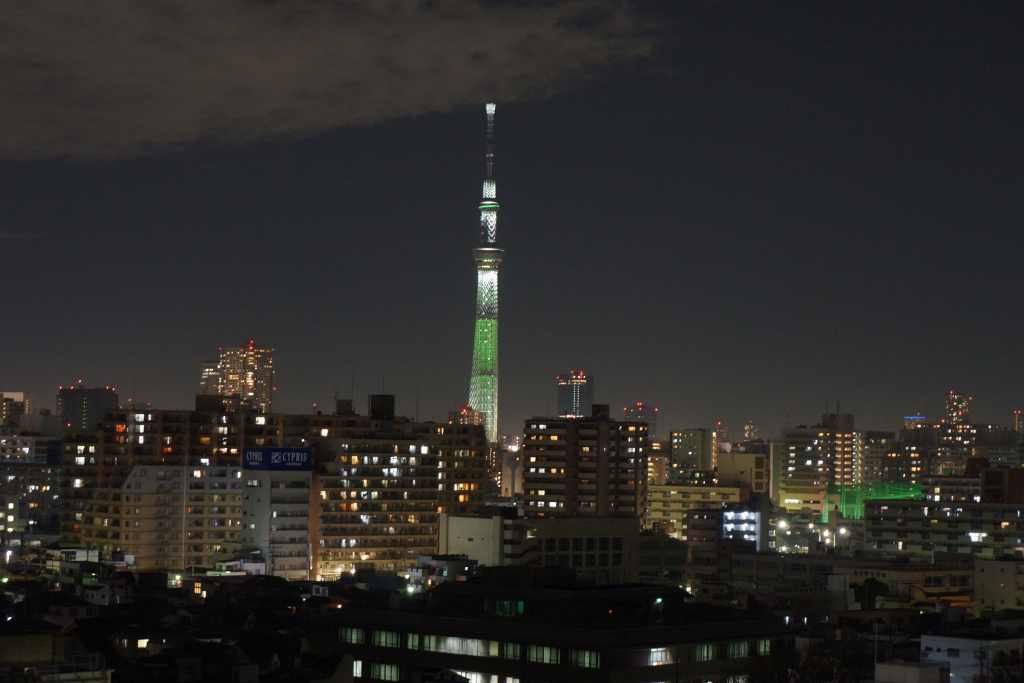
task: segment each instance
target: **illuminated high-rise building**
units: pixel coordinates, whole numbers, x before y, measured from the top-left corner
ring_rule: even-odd
[[[758,430],[753,420],[749,420],[744,426],[744,441],[754,441],[758,439]]]
[[[656,439],[657,435],[657,415],[658,409],[642,402],[637,402],[634,404],[623,408],[623,421],[630,422],[645,422],[648,426],[648,439]]]
[[[559,417],[583,418],[591,416],[593,408],[594,394],[594,378],[581,371],[571,371],[556,377],[558,389],[557,398],[557,413]]]
[[[945,422],[952,424],[970,424],[970,403],[973,397],[966,397],[951,391],[946,399],[945,411],[946,415]]]
[[[220,374],[218,361],[214,360],[204,360],[201,374],[199,394],[210,395],[218,394],[219,390],[218,387],[220,383]]]
[[[221,348],[218,366],[219,380],[216,393],[222,396],[236,396],[240,398],[242,407],[250,408],[262,413],[271,413],[274,387],[273,349],[264,347],[251,341],[243,347]]]
[[[503,253],[496,245],[498,204],[496,196],[496,182],[493,177],[494,148],[493,150],[495,104],[487,104],[485,109],[487,118],[486,178],[483,184],[482,199],[480,205],[480,231],[479,244],[473,251],[478,277],[476,314],[469,405],[474,409],[484,414],[485,431],[490,444],[498,442],[498,271]]]
[[[1020,410],[1014,410],[1013,413],[1013,427],[1014,431],[1020,432],[1024,432],[1024,413]]]

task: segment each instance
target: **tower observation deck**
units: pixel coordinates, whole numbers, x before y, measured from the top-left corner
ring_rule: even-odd
[[[480,234],[478,246],[473,249],[477,272],[477,299],[471,380],[469,398],[469,406],[483,414],[488,441],[493,445],[498,439],[497,425],[498,419],[498,272],[503,252],[497,245],[497,215],[499,207],[496,194],[496,183],[493,177],[494,147],[493,149],[495,104],[486,104],[487,125],[486,176],[483,185],[482,199],[480,205]]]

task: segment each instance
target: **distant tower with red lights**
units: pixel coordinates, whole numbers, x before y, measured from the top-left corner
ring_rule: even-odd
[[[594,397],[594,378],[581,371],[571,371],[556,377],[557,385],[557,413],[558,417],[579,418],[592,417]]]
[[[633,405],[627,406],[623,408],[623,421],[636,422],[645,422],[648,426],[648,436],[649,440],[655,439],[657,434],[656,427],[658,409],[642,402],[638,402]]]

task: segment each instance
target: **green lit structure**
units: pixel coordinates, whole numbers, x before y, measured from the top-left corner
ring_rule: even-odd
[[[872,484],[838,485],[827,485],[821,521],[828,524],[829,512],[836,509],[845,519],[863,519],[865,514],[864,500],[919,500],[923,498],[923,490],[921,484],[901,483],[874,483]]]
[[[495,104],[486,104],[487,142],[486,162],[487,174],[483,187],[483,196],[479,207],[481,213],[480,222],[481,228],[479,245],[473,251],[478,277],[476,317],[469,405],[474,410],[482,413],[488,442],[497,443],[498,399],[498,271],[503,253],[496,245],[496,231],[498,204],[496,198],[496,183],[493,177],[493,140]]]

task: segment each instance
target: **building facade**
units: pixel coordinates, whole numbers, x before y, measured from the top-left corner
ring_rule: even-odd
[[[521,453],[524,510],[528,516],[638,516],[642,515],[647,476],[647,426],[642,424],[617,422],[608,417],[607,406],[594,407],[594,416],[584,419],[534,418],[526,422]]]
[[[706,470],[712,468],[712,434],[710,430],[698,428],[670,432],[671,465],[673,469],[679,469],[687,472],[695,470]]]
[[[427,423],[407,423],[353,437],[324,438],[317,441],[315,455],[313,530],[313,576],[324,581],[366,566],[388,571],[401,571],[416,565],[418,556],[436,553],[439,513],[472,514],[482,508],[487,481],[487,439],[483,426]]]
[[[937,503],[926,500],[870,500],[865,502],[866,520],[866,549],[915,555],[930,555],[937,552],[972,554],[977,557],[990,558],[1024,553],[1024,507],[1018,504],[973,502]]]
[[[244,482],[241,551],[257,550],[267,564],[267,573],[289,579],[309,579],[311,570],[311,513],[312,459],[311,450],[307,448],[246,448],[244,454],[242,468]]]

